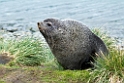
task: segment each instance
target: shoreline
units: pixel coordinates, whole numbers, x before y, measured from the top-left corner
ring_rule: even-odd
[[[28,31],[20,30],[15,31],[13,30],[10,31],[6,30],[0,30],[0,38],[11,39],[13,39],[25,37],[31,37],[38,38],[42,40],[44,40],[43,36],[41,35],[38,34],[42,34],[38,31],[33,31],[33,32],[29,30]]]
[[[0,39],[6,39],[4,40],[8,39],[6,40],[11,39],[9,40],[14,39],[18,39],[16,40],[21,39],[26,37],[30,37],[28,38],[32,37],[40,40],[44,43],[47,44],[47,43],[41,33],[37,30],[32,30],[32,28],[28,29],[30,30],[18,30],[12,29],[8,30],[0,29]],[[115,40],[116,40],[116,42],[114,46],[121,49],[122,50],[124,50],[124,38],[119,37],[121,38],[118,37],[118,38],[110,36],[112,38]]]

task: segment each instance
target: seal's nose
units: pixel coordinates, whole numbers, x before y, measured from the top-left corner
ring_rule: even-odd
[[[38,28],[40,26],[40,22],[37,22]]]
[[[41,23],[39,22],[37,22],[37,25],[40,30],[41,28]]]
[[[45,28],[44,24],[41,22],[37,22],[37,25],[40,31],[43,31]]]

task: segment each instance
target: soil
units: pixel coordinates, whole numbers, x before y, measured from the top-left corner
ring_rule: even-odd
[[[45,83],[41,81],[41,79],[40,74],[43,72],[38,70],[32,69],[30,71],[30,68],[25,69],[23,68],[10,68],[0,67],[0,83],[2,82],[5,83]]]

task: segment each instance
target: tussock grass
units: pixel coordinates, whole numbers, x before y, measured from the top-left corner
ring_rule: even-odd
[[[124,83],[124,52],[119,50],[113,50],[113,52],[112,50],[108,56],[104,56],[103,54],[103,58],[98,58],[96,62],[97,62],[96,66],[95,64],[96,68],[95,70],[91,72],[91,76],[88,83],[93,83],[91,82],[96,83]]]
[[[9,64],[12,65],[15,63],[20,65],[33,66],[42,65],[40,64],[44,62],[47,61],[48,58],[51,58],[47,56],[49,55],[50,57],[49,53],[50,55],[50,50],[49,52],[47,48],[43,48],[42,43],[42,42],[36,39],[32,38],[23,38],[25,39],[15,40],[3,40],[5,39],[0,40],[0,53],[1,55],[6,53],[8,57],[9,57],[9,56],[14,58],[14,61]],[[52,58],[52,55],[51,56]]]
[[[94,29],[93,32],[101,38],[105,43],[109,50],[109,55],[107,56],[103,55],[102,58],[98,58],[96,61],[95,67],[97,68],[89,74],[91,75],[88,81],[88,83],[124,83],[124,52],[122,49],[121,51],[119,47],[118,49],[115,45],[117,43],[115,39],[113,39],[106,34],[105,32],[101,32],[101,30],[99,29]]]

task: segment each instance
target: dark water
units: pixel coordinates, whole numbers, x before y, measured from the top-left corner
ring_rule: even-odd
[[[124,0],[0,0],[0,29],[1,27],[8,28],[17,28],[25,30],[30,27],[32,27],[35,29],[37,29],[37,25],[36,24],[37,22],[49,17],[56,17],[61,19],[68,18],[75,19],[80,21],[85,24],[91,28],[98,27],[100,27],[106,30],[111,36],[116,37],[123,37],[124,39]]]

